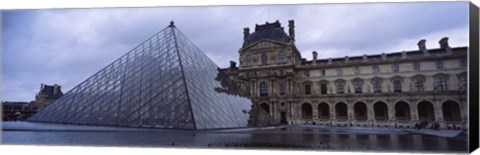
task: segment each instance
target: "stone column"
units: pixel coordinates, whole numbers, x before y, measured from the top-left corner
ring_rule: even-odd
[[[390,127],[395,127],[396,123],[395,108],[394,103],[389,103],[387,104],[388,114],[388,122]]]
[[[335,104],[332,104],[328,103],[329,105],[330,122],[331,122],[333,123],[329,125],[334,125],[336,123],[335,108]]]
[[[252,91],[252,96],[254,97],[258,97],[256,89],[257,89],[256,82],[254,81],[252,81],[252,86],[251,84],[252,89],[251,87]]]
[[[459,105],[461,113],[462,125],[463,129],[469,128],[468,127],[468,111],[466,103],[465,102],[467,101],[461,101],[460,106]]]
[[[367,109],[367,121],[369,126],[373,126],[374,122],[375,119],[374,114],[373,104],[369,102],[366,103]]]
[[[411,119],[410,123],[412,127],[413,125],[414,127],[415,123],[419,122],[419,117],[418,113],[417,104],[412,102],[409,108],[410,108]]]
[[[288,122],[290,123],[294,123],[292,122],[294,117],[293,118],[294,115],[293,114],[292,103],[290,102],[288,102],[288,114],[289,112],[288,118]]]
[[[351,103],[347,101],[346,103],[347,105],[347,114],[348,120],[346,121],[350,124],[346,125],[348,126],[354,121],[354,117],[353,104],[351,104]]]
[[[434,107],[435,119],[435,120],[438,124],[439,122],[440,128],[446,128],[447,125],[445,121],[444,122],[442,107],[440,102],[439,101],[435,101]]]
[[[271,102],[268,103],[270,103],[270,107],[268,108],[270,108],[270,112],[271,116],[275,119],[275,106],[274,108],[275,104],[272,100]]]
[[[268,80],[270,81],[269,84],[270,82],[269,87],[269,96],[273,96],[274,92],[273,80]]]

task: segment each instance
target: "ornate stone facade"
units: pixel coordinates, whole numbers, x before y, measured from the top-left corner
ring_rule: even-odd
[[[42,108],[47,106],[52,103],[58,99],[63,96],[63,92],[61,90],[61,86],[56,84],[52,85],[47,85],[42,83],[40,89],[39,93],[36,94],[34,104],[35,102],[35,106],[39,109],[43,109]]]
[[[254,102],[264,108],[278,124],[309,124],[339,126],[386,127],[413,128],[417,123],[426,122],[428,127],[437,122],[441,128],[467,128],[467,53],[468,47],[461,47],[451,48],[448,44],[448,37],[442,38],[439,42],[441,48],[427,49],[423,39],[418,42],[418,50],[373,55],[349,56],[339,58],[317,59],[321,52],[312,51],[313,60],[305,60],[301,55],[295,44],[294,31],[294,23],[292,19],[289,23],[289,35],[286,34],[278,21],[261,25],[256,25],[255,32],[250,34],[248,27],[244,29],[244,44],[239,51],[240,61],[238,69],[233,62],[231,67],[225,70],[250,96]]]

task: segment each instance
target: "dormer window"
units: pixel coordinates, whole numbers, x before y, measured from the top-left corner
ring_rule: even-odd
[[[379,69],[378,65],[373,65],[372,68],[372,73],[374,74],[378,74],[379,73]]]
[[[413,67],[414,71],[420,71],[420,63],[419,62],[415,62],[414,64],[413,62]]]
[[[304,73],[304,77],[309,77],[310,75],[309,70],[305,70]]]
[[[443,69],[444,68],[443,63],[443,61],[441,60],[437,60],[436,63],[436,68],[439,69]]]
[[[343,70],[341,68],[337,68],[336,71],[337,76],[342,76],[343,74]]]
[[[355,66],[353,70],[354,70],[354,75],[359,75],[360,73],[360,71],[359,66]]]
[[[247,55],[245,59],[245,63],[248,67],[249,66],[252,64],[252,59],[250,55]]]
[[[266,53],[263,53],[261,56],[261,63],[262,65],[266,65],[267,63],[267,57]]]
[[[395,64],[397,63],[393,64],[392,65],[392,72],[398,72],[399,70],[399,64]]]
[[[282,64],[285,63],[285,52],[284,51],[280,51],[278,55],[278,62]]]
[[[268,96],[268,86],[266,82],[262,82],[261,84],[260,82],[260,96]]]

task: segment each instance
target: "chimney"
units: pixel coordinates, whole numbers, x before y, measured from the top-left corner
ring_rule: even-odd
[[[295,28],[294,24],[294,20],[290,20],[288,21],[289,23],[289,33],[290,41],[293,42],[295,41],[295,37],[294,26]]]
[[[244,41],[248,38],[249,34],[250,34],[249,29],[247,26],[245,29],[244,27]]]
[[[58,94],[58,90],[59,88],[57,84],[54,84],[53,95],[57,95]]]
[[[313,64],[316,64],[317,60],[317,55],[318,55],[316,51],[314,51],[312,52],[313,58]]]
[[[236,62],[232,61],[230,61],[230,68],[231,70],[236,69]]]
[[[451,52],[452,54],[452,51],[449,45],[448,44],[448,37],[444,37],[439,41],[440,47],[440,48],[445,50],[446,52],[450,54]]]
[[[426,47],[426,43],[425,45],[426,41],[425,39],[421,39],[417,44],[420,51],[422,51],[424,55],[428,55],[429,54],[427,48]]]

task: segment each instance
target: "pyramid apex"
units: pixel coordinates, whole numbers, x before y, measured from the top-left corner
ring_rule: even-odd
[[[175,27],[173,19],[171,22],[170,20],[170,23],[169,27]]]

